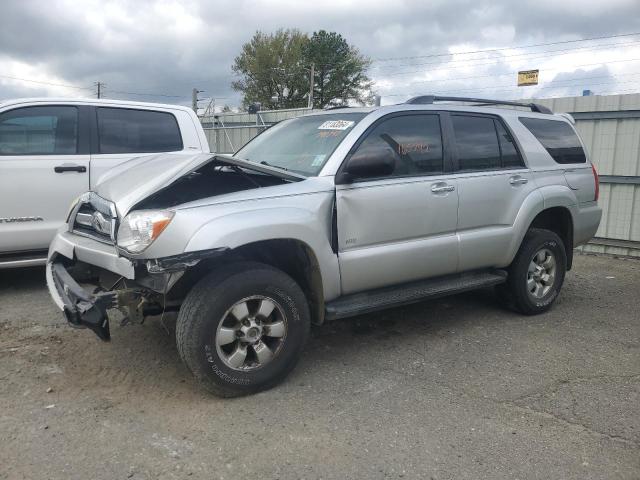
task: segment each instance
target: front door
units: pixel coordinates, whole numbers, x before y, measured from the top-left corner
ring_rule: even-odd
[[[395,158],[394,172],[383,178],[356,179],[352,183],[336,186],[338,249],[343,295],[374,288],[455,272],[459,261],[456,234],[458,200],[456,182],[451,180],[445,160],[439,114],[404,112],[384,117],[371,127],[353,149],[351,154],[384,150]]]
[[[56,231],[65,222],[71,201],[89,188],[89,143],[81,140],[88,123],[84,120],[84,110],[80,107],[63,105],[17,107],[0,113],[0,189],[2,200],[0,204],[0,252],[43,250],[47,248]]]

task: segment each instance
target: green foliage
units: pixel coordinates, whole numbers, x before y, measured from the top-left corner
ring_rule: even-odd
[[[321,30],[318,32],[314,32],[306,46],[304,54],[307,63],[313,63],[315,68],[314,106],[321,108],[328,105],[334,105],[347,104],[348,99],[353,99],[361,103],[368,103],[371,99],[371,82],[366,75],[366,71],[370,64],[370,60],[359,53],[355,47],[349,45],[345,39],[338,33]]]
[[[306,97],[308,90],[308,75],[305,70],[303,56],[303,52],[308,39],[306,35],[295,29],[280,30],[272,34],[265,34],[258,31],[249,42],[243,45],[241,54],[235,58],[232,70],[242,78],[233,82],[231,87],[244,93],[243,102],[245,106],[251,103],[260,102],[264,108],[292,108],[306,105]]]
[[[320,108],[330,105],[346,104],[350,99],[365,103],[371,100],[371,82],[365,73],[371,61],[362,55],[339,34],[322,30],[309,37],[295,29],[281,29],[272,34],[265,34],[258,31],[249,42],[243,45],[241,54],[236,57],[232,69],[240,78],[231,84],[234,89],[243,93],[243,104],[247,105],[259,101],[264,108],[269,109],[307,107],[311,65],[314,64],[314,107]]]

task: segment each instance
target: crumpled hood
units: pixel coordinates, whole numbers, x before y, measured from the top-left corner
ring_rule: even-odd
[[[114,202],[120,216],[126,215],[133,206],[151,194],[168,185],[181,176],[194,170],[212,159],[214,155],[210,153],[200,153],[196,154],[184,153],[163,153],[156,155],[141,157],[126,162],[113,168],[102,177],[96,187],[95,192],[101,197]]]

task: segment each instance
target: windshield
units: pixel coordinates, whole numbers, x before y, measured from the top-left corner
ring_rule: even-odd
[[[308,176],[313,176],[318,174],[329,157],[349,132],[368,113],[337,113],[329,114],[304,116],[278,123],[255,138],[236,153],[238,158],[288,170]]]

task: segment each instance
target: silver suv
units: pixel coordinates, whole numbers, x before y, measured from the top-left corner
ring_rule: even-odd
[[[372,108],[348,108],[329,110],[281,122],[251,141],[233,156],[195,154],[178,163],[167,155],[144,158],[120,167],[71,206],[67,222],[50,245],[46,277],[51,295],[72,326],[91,328],[103,341],[110,338],[108,311],[114,308],[126,313],[122,323],[141,323],[146,316],[177,310],[176,342],[183,361],[208,390],[227,397],[269,388],[285,377],[299,359],[311,325],[477,288],[495,286],[502,302],[527,316],[546,311],[558,296],[566,271],[571,268],[574,247],[588,241],[597,231],[601,216],[598,200],[598,178],[568,115],[557,115],[540,105],[422,95],[400,105]]]

